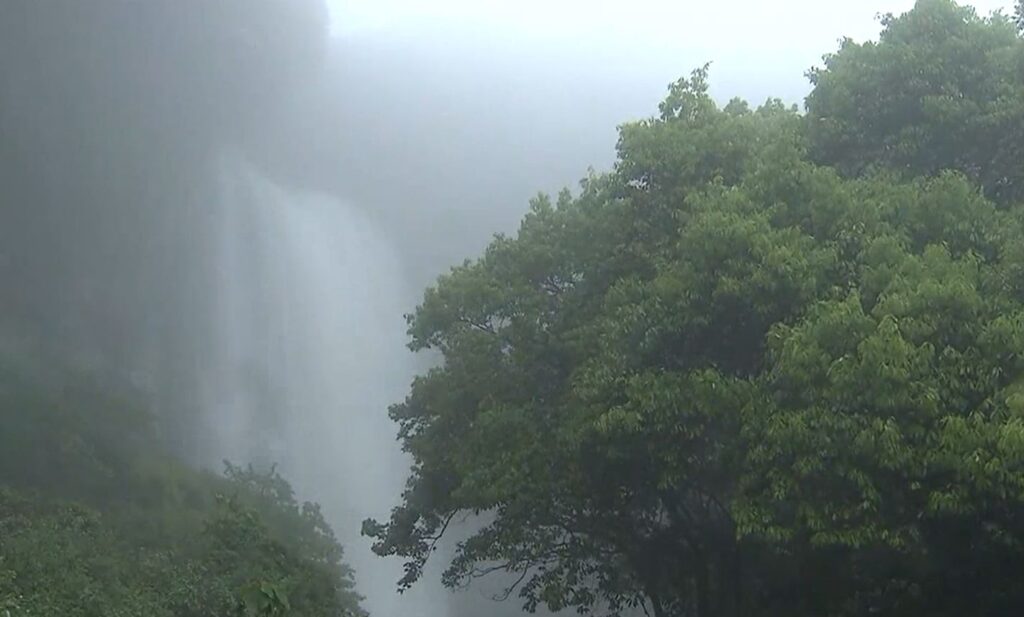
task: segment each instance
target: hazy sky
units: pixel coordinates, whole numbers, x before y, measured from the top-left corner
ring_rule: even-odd
[[[669,83],[711,60],[711,94],[722,103],[737,95],[757,106],[770,96],[801,104],[810,87],[804,74],[845,36],[861,40],[878,36],[880,13],[902,13],[913,6],[914,0],[329,0],[340,68],[330,79],[344,105],[344,127],[310,133],[327,149],[338,144],[345,156],[332,158],[340,195],[368,209],[389,212],[408,236],[416,237],[426,228],[443,241],[423,242],[424,251],[412,260],[434,275],[438,268],[480,251],[493,231],[514,231],[531,195],[575,185],[591,165],[601,172],[614,163],[618,124],[654,114]],[[1012,0],[978,0],[974,5],[982,15],[1012,5]],[[298,115],[318,119],[316,112]]]
[[[786,97],[805,91],[804,70],[818,63],[822,54],[835,48],[840,36],[864,39],[878,35],[877,14],[888,12],[899,13],[911,8],[914,0],[721,0],[717,1],[669,0],[327,0],[332,16],[332,30],[339,36],[430,41],[435,45],[518,54],[526,56],[549,55],[556,61],[604,63],[613,74],[642,64],[644,71],[660,72],[663,67],[675,74],[680,66],[713,60],[713,82],[718,90],[748,96],[774,84],[774,94]],[[1000,9],[1010,13],[1011,1],[977,0],[972,3],[982,15]]]
[[[900,13],[910,8],[914,0],[734,0],[708,1],[682,0],[430,0],[327,0],[336,32],[445,28],[453,26],[467,30],[482,30],[495,37],[513,36],[525,43],[534,39],[555,39],[570,45],[598,43],[603,46],[657,48],[667,52],[693,46],[715,49],[731,48],[747,52],[765,49],[804,49],[832,41],[843,33],[857,38],[870,36],[877,31],[874,15],[886,12]],[[971,3],[982,14],[999,9],[1009,12],[1012,1],[977,0]]]

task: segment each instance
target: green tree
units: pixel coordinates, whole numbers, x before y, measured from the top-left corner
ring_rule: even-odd
[[[985,188],[986,194],[1001,204],[1024,200],[1024,173],[1019,163],[1024,157],[1024,46],[1011,17],[1000,15],[982,19],[971,9],[947,0],[919,0],[915,8],[901,17],[887,16],[883,21],[885,28],[878,42],[857,43],[846,39],[838,52],[826,56],[824,67],[809,72],[814,88],[807,100],[808,128],[814,160],[834,166],[845,174],[856,175],[883,167],[905,176],[932,175],[946,169],[958,170]]]
[[[95,380],[55,368],[21,367],[0,353],[0,537],[0,617],[37,615],[151,617],[207,617],[288,615],[292,617],[363,616],[351,569],[343,562],[343,551],[315,503],[298,503],[288,483],[279,474],[227,465],[224,477],[191,469],[163,453],[147,417],[138,405],[112,393]]]
[[[402,503],[386,522],[366,521],[376,553],[406,558],[402,588],[413,584],[452,520],[476,514],[481,525],[457,550],[443,578],[452,587],[489,572],[507,571],[526,608],[574,609],[616,615],[642,605],[655,616],[1011,614],[1024,609],[1021,591],[1024,488],[1020,409],[1024,342],[1022,213],[990,203],[966,172],[931,170],[920,180],[888,171],[850,178],[809,158],[806,119],[774,100],[755,110],[736,100],[720,110],[708,95],[706,69],[672,85],[658,117],[622,127],[615,170],[583,181],[579,196],[536,197],[515,238],[497,236],[483,255],[440,278],[410,318],[411,348],[437,350],[444,362],[416,379],[406,400],[390,409],[415,464]],[[910,23],[948,5],[931,1],[897,23]],[[1003,28],[958,12],[968,27]]]
[[[207,516],[202,531],[170,541],[150,536],[144,545],[134,541],[139,531],[126,533],[115,514],[105,514],[93,509],[0,489],[0,615],[61,615],[89,617],[96,615],[203,617],[214,615],[249,617],[277,615],[349,617],[362,614],[348,574],[337,561],[316,561],[288,538],[283,539],[265,522],[288,514],[270,511],[266,516],[241,504],[247,497],[223,495]]]

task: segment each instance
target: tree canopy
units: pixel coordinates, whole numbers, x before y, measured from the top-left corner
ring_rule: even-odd
[[[814,90],[807,99],[808,131],[814,159],[852,176],[880,166],[897,170],[905,176],[932,175],[944,169],[957,169],[983,188],[988,196],[999,203],[1018,202],[1024,197],[1024,175],[1018,162],[1024,157],[1024,82],[1024,47],[1013,19],[999,14],[984,19],[972,9],[946,0],[920,0],[916,8],[900,17],[884,17],[885,28],[879,41],[859,44],[845,39],[838,52],[826,56],[824,67],[810,72]]]
[[[409,319],[412,349],[438,351],[441,363],[414,380],[407,399],[390,410],[414,463],[402,503],[386,522],[366,521],[376,553],[406,558],[402,588],[416,583],[436,544],[456,517],[475,514],[481,525],[457,550],[443,577],[452,587],[492,572],[507,572],[524,607],[615,615],[641,608],[657,616],[1014,614],[1024,609],[1024,515],[1024,261],[1021,156],[1024,98],[1023,44],[1008,17],[983,18],[946,0],[922,0],[902,18],[888,17],[879,43],[845,43],[813,75],[806,115],[773,99],[755,109],[738,99],[720,108],[708,94],[707,67],[673,84],[656,117],[621,126],[615,170],[585,178],[577,195],[537,196],[515,237],[497,236],[483,255],[439,278]]]

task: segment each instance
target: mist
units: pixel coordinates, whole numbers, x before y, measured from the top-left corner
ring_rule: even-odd
[[[402,560],[375,556],[360,529],[364,518],[386,519],[402,500],[413,458],[403,450],[387,408],[406,399],[412,379],[442,362],[436,353],[407,350],[406,319],[438,276],[485,250],[496,234],[514,234],[534,195],[578,188],[588,171],[607,172],[616,166],[620,125],[654,116],[668,84],[711,61],[711,97],[722,106],[736,96],[758,105],[773,96],[801,107],[812,86],[803,74],[849,35],[861,41],[879,36],[878,12],[910,10],[912,2],[782,3],[584,3],[510,5],[443,2],[429,10],[409,2],[365,3],[311,0],[134,1],[130,0],[10,2],[0,8],[0,339],[4,359],[31,373],[35,358],[54,358],[70,370],[87,372],[110,391],[130,392],[152,415],[159,446],[190,469],[219,471],[222,460],[280,471],[301,499],[319,503],[352,568],[362,607],[375,616],[446,617],[522,615],[518,599],[494,603],[506,580],[489,578],[454,593],[440,583],[446,559],[481,522],[470,515],[444,539],[419,584],[399,595]],[[982,15],[1010,4],[977,3]]]

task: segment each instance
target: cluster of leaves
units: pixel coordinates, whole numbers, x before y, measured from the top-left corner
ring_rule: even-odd
[[[982,187],[990,198],[1002,204],[1024,200],[1024,174],[1019,163],[1024,155],[1023,63],[1017,23],[1008,18],[980,19],[970,7],[960,7],[947,0],[920,0],[916,9],[900,17],[887,16],[884,20],[886,28],[878,42],[855,43],[846,39],[838,52],[825,57],[825,67],[809,73],[815,87],[807,101],[809,138],[815,159],[851,175],[880,167],[896,170],[906,176],[931,175],[945,169],[958,169]]]
[[[363,615],[350,570],[342,560],[342,550],[316,504],[297,502],[288,483],[273,470],[263,472],[227,464],[223,477],[194,471],[161,454],[144,414],[129,402],[112,398],[107,389],[89,380],[63,375],[40,380],[37,371],[24,372],[5,365],[0,371],[0,525],[0,616],[41,615],[151,617],[261,617],[274,615],[356,617]]]
[[[402,503],[388,521],[363,524],[378,554],[407,558],[402,588],[413,584],[455,516],[476,514],[481,528],[460,544],[444,576],[454,586],[490,572],[507,571],[525,606],[614,615],[640,609],[662,616],[1017,614],[1024,604],[1024,304],[1024,215],[1019,151],[1024,104],[1024,45],[1006,16],[984,19],[946,0],[923,0],[906,16],[888,19],[880,43],[844,46],[816,73],[806,116],[773,100],[754,110],[740,100],[719,108],[708,94],[706,68],[672,85],[658,117],[621,127],[615,171],[586,179],[578,196],[537,197],[514,238],[497,237],[482,256],[442,276],[410,318],[411,348],[438,350],[444,362],[416,379],[406,400],[390,410],[415,463]]]

